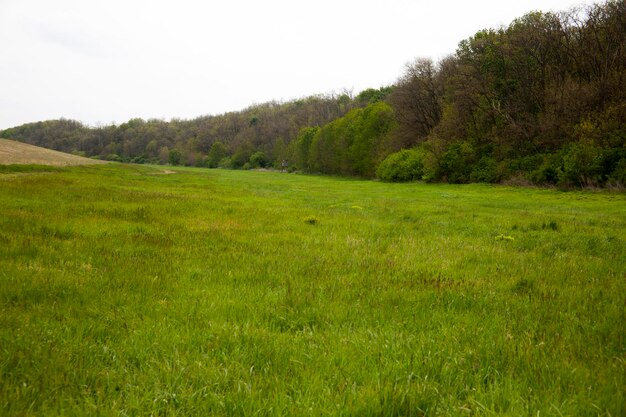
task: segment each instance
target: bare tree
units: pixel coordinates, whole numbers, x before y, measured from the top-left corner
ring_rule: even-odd
[[[437,68],[431,59],[419,58],[406,65],[404,74],[400,78],[389,98],[390,103],[394,109],[398,123],[396,146],[400,148],[408,147],[421,142],[429,135],[434,127],[439,123],[442,113],[442,106],[443,86],[437,82]]]

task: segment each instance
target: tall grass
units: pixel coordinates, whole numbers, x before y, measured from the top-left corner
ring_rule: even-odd
[[[379,416],[430,415],[626,416],[626,298],[626,195],[614,193],[568,192],[487,186],[394,184],[264,172],[182,169],[168,176],[158,167],[109,165],[15,174],[0,174],[0,415],[332,415]]]

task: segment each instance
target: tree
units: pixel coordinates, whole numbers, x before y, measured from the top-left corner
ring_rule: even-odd
[[[153,158],[157,157],[158,153],[158,143],[156,139],[153,139],[147,144],[145,149],[145,153],[148,157]]]
[[[442,113],[442,104],[443,88],[437,81],[437,72],[432,59],[418,58],[413,62],[406,65],[404,74],[399,79],[389,97],[389,101],[395,112],[398,124],[398,129],[396,133],[396,148],[410,147],[415,144],[423,142],[440,120]]]
[[[390,135],[396,126],[394,118],[395,116],[392,108],[387,104],[383,102],[376,102],[364,108],[354,126],[353,132],[354,136],[348,149],[348,155],[350,162],[350,168],[351,174],[366,177],[374,177],[376,166],[388,152]]]
[[[369,88],[361,92],[356,96],[355,100],[359,105],[364,106],[386,100],[388,96],[393,90],[393,86],[387,86],[377,89]]]
[[[309,155],[311,146],[313,139],[319,131],[319,127],[307,127],[300,130],[297,137],[293,143],[295,163],[298,168],[308,171],[310,170],[310,162]]]
[[[180,164],[181,163],[182,155],[181,151],[177,149],[171,149],[169,152],[169,156],[168,156],[170,164],[175,166]]]
[[[167,146],[163,146],[159,151],[159,161],[161,164],[165,164],[169,162],[169,150]]]
[[[212,144],[208,154],[207,165],[210,168],[217,168],[220,162],[227,154],[226,147],[221,141],[217,141]]]

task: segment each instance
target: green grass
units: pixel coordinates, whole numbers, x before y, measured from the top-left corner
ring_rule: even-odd
[[[626,416],[626,195],[606,192],[574,192],[489,186],[395,184],[264,172],[182,169],[168,176],[158,167],[106,165],[62,169],[55,172],[0,173],[0,416],[103,415],[205,415],[482,416]]]
[[[29,165],[21,164],[1,165],[0,163],[0,174],[19,173],[45,172],[59,172],[63,169],[54,166],[44,165]]]

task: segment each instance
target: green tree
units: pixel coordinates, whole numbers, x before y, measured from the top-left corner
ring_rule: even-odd
[[[392,92],[393,88],[392,86],[387,86],[377,89],[369,88],[361,92],[356,96],[355,101],[360,105],[364,106],[382,101],[384,101],[391,92]]]
[[[146,145],[145,152],[146,155],[151,158],[156,158],[158,155],[158,143],[156,139],[153,139]]]
[[[293,143],[295,163],[298,168],[308,171],[310,170],[309,160],[309,156],[311,145],[315,136],[319,132],[319,127],[307,127],[300,130],[297,137]]]
[[[226,147],[221,141],[217,141],[212,144],[208,154],[207,165],[210,168],[217,168],[221,160],[226,157],[227,153]]]
[[[167,164],[169,161],[169,150],[167,146],[163,146],[159,151],[159,162],[162,164]]]
[[[169,163],[174,166],[180,165],[182,157],[182,154],[180,150],[176,149],[171,149],[169,152],[168,159],[169,157]]]
[[[350,161],[350,169],[353,175],[368,177],[374,176],[377,163],[381,160],[388,147],[389,136],[395,127],[394,114],[393,109],[387,104],[383,102],[376,102],[364,108],[358,115],[358,119],[354,125],[354,136],[348,149]]]

